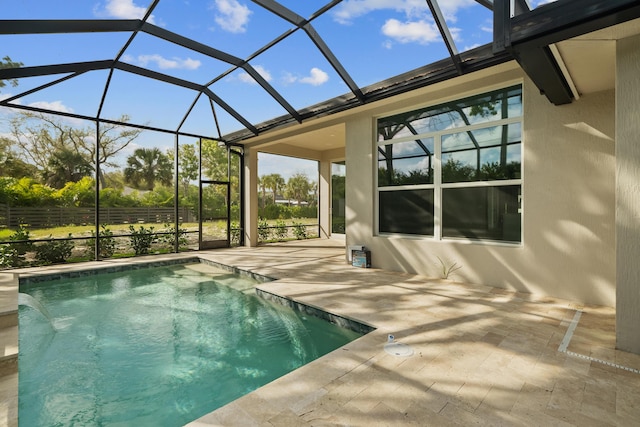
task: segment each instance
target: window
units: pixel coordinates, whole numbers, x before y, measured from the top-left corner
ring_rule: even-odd
[[[378,229],[380,233],[393,233],[432,236],[438,239],[456,238],[513,242],[521,242],[522,134],[522,89],[519,85],[444,104],[378,119],[377,153],[378,183]]]
[[[428,235],[433,235],[434,221],[434,195],[432,189],[417,189],[413,190],[389,191],[381,192],[379,202],[380,209],[379,214],[380,232]]]

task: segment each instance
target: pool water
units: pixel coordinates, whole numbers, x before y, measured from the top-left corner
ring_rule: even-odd
[[[21,287],[21,291],[31,295],[50,312],[51,322],[34,308],[21,306],[19,314],[19,423],[25,426],[181,426],[357,338],[362,335],[254,296],[254,281],[221,270],[202,275],[198,266],[173,266],[53,281]]]

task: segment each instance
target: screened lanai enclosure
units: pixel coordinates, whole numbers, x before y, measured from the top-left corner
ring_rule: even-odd
[[[3,46],[0,73],[0,249],[8,258],[22,256],[37,241],[51,244],[40,255],[53,261],[76,243],[85,246],[87,259],[109,258],[126,242],[138,255],[160,248],[167,252],[244,244],[248,212],[246,151],[254,137],[349,110],[515,59],[553,104],[570,103],[577,94],[562,72],[550,43],[572,35],[635,16],[637,7],[631,1],[584,1],[470,0],[459,2],[440,0],[380,2],[361,0],[218,0],[210,2],[107,0],[96,4],[76,0],[63,2],[15,2],[3,6],[0,34]],[[56,229],[57,236],[33,234],[33,229]],[[414,123],[394,124],[411,133]],[[334,228],[344,234],[344,221]]]

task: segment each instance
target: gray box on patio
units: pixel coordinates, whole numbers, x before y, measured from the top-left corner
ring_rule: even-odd
[[[352,264],[354,267],[365,268],[371,268],[371,251],[367,250],[355,250],[351,253],[353,254],[352,260]]]

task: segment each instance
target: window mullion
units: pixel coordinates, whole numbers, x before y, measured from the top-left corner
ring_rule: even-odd
[[[442,194],[441,187],[442,183],[441,172],[441,134],[434,135],[434,145],[435,149],[434,158],[434,240],[442,240],[442,225],[441,221],[442,217]]]

